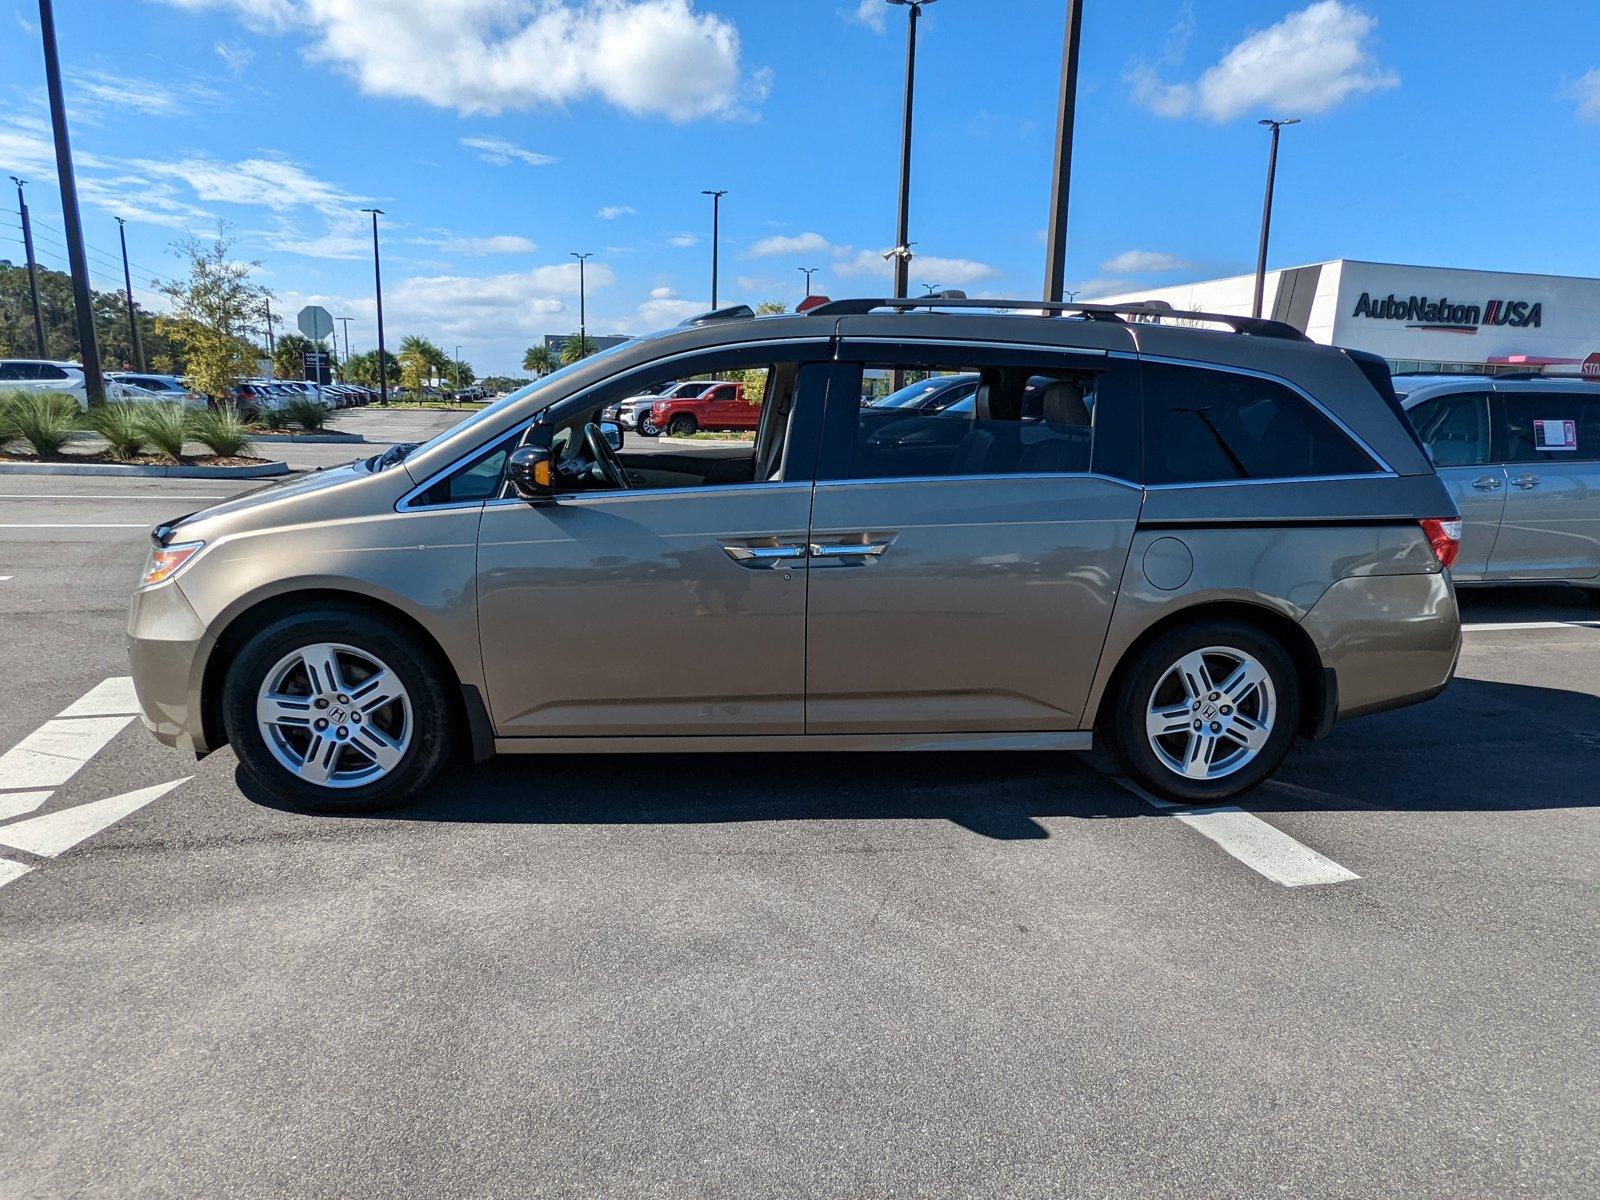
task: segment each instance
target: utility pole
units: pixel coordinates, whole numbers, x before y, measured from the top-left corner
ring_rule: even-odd
[[[912,256],[909,237],[909,209],[917,33],[921,9],[936,0],[887,0],[888,3],[905,6],[909,8],[898,215],[896,242],[892,255],[894,259],[894,297],[907,297],[909,289],[909,267]]]
[[[121,244],[125,281],[125,294],[135,368],[142,373],[146,370],[145,361],[140,333],[138,327],[131,283],[131,274],[126,244],[125,227],[125,219],[116,216]]]
[[[812,275],[821,269],[815,268],[800,267],[796,268],[805,274],[805,296],[808,300],[812,294]]]
[[[1266,266],[1274,195],[1276,167],[1281,127],[1299,123],[1299,118],[1288,119],[1261,119],[1258,123],[1271,129],[1269,158],[1255,278],[1252,316],[1258,318],[1262,315]]]
[[[344,382],[348,382],[348,365],[350,360],[349,325],[353,318],[347,317],[334,318],[344,326],[344,341],[343,373],[346,377]],[[337,351],[337,337],[334,344]]]
[[[571,256],[577,259],[580,267],[580,307],[579,360],[588,356],[588,345],[586,333],[586,289],[585,266],[587,259],[593,256],[593,252],[580,253],[571,251]]]
[[[377,208],[361,209],[372,217],[378,352],[378,371],[380,383],[380,403],[388,404],[388,395],[381,284],[381,262],[380,258],[378,217],[383,214],[383,210]]]
[[[32,237],[29,210],[24,197],[24,189],[26,181],[16,176],[10,176],[17,187],[19,213],[24,242],[38,354],[41,359],[47,358],[45,335],[38,289],[37,270]]]
[[[52,0],[39,0],[40,21],[49,99],[63,212],[64,228],[72,277],[82,365],[84,373],[87,402],[91,408],[103,406],[106,398],[94,323],[90,280],[82,232],[74,170],[64,102]]]
[[[720,199],[728,194],[728,190],[703,190],[701,194],[712,197],[713,203],[712,271],[711,280],[711,307],[714,311],[718,306],[720,216]]]
[[[1061,76],[1054,172],[1047,238],[1047,258],[1043,299],[1047,302],[1062,302],[1065,292],[1069,204],[1081,28],[1082,0],[1067,0],[1066,32]]]
[[[267,338],[268,357],[275,357],[274,326],[274,319],[270,304],[270,296],[266,296],[264,300]]]
[[[463,389],[461,373],[461,368],[460,345],[456,345],[454,349],[455,370],[453,382],[455,390],[459,392]]]

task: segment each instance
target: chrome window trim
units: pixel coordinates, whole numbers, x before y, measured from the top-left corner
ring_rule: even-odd
[[[912,346],[936,348],[942,346],[959,347],[965,349],[989,349],[1037,352],[1049,354],[1073,354],[1101,358],[1117,357],[1131,359],[1138,358],[1136,352],[1046,343],[1000,341],[989,339],[938,337],[892,337],[884,335],[845,335],[840,336],[834,361],[849,362],[854,360],[844,355],[846,345],[853,347],[865,346],[874,347]]]
[[[1117,476],[1096,472],[1017,472],[1001,473],[875,477],[817,481],[817,489],[874,485],[887,485],[913,483],[949,483],[977,481],[1009,481],[1035,479],[1062,480],[1092,479],[1115,484],[1139,491],[1144,490],[1143,485]],[[1373,476],[1360,476],[1367,479]]]
[[[1322,482],[1353,482],[1383,479],[1396,479],[1401,476],[1391,470],[1370,473],[1238,479],[1214,481],[1201,481],[1143,485],[1146,491],[1158,491],[1228,487],[1295,484]]]
[[[1377,474],[1398,475],[1390,463],[1340,417],[1325,404],[1292,380],[1271,373],[1244,367],[1212,363],[1196,360],[1153,355],[1141,355],[1141,361],[1188,367],[1222,373],[1242,375],[1280,384],[1301,397],[1331,422],[1356,444],[1380,470]],[[1283,481],[1275,478],[1250,481],[1244,480],[1218,481],[1225,483]],[[1302,480],[1309,478],[1369,478],[1369,475],[1326,477],[1295,477]],[[1149,486],[1164,487],[1173,486],[1163,484]]]
[[[795,490],[810,489],[815,485],[810,481],[744,483],[670,488],[613,489],[590,492],[575,492],[555,493],[542,502],[532,502],[515,497],[478,502],[485,509],[512,506],[535,507],[549,507],[581,505],[586,507],[593,503],[632,499],[681,496],[694,496],[738,492]]]

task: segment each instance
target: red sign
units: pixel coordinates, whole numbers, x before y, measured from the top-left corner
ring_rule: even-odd
[[[1589,355],[1583,362],[1580,369],[1581,375],[1585,378],[1600,379],[1600,351]]]

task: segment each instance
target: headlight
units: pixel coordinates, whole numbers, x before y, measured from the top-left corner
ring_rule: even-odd
[[[155,547],[148,558],[140,587],[146,588],[167,582],[179,573],[205,546],[203,540]]]

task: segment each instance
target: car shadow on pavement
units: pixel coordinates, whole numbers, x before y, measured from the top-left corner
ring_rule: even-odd
[[[474,767],[453,765],[413,804],[369,815],[386,820],[543,824],[690,824],[822,820],[944,820],[1001,841],[1049,838],[1039,818],[1113,819],[1150,817],[1159,813],[1078,755],[1067,753],[940,753],[697,754],[508,756]],[[1460,678],[1429,704],[1350,721],[1320,744],[1298,743],[1276,777],[1238,803],[1257,813],[1355,809],[1405,811],[1510,811],[1600,805],[1600,697],[1580,692]],[[235,777],[245,796],[265,807],[282,808],[240,772]]]

